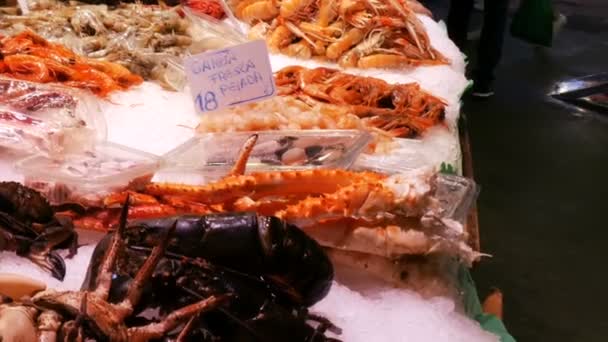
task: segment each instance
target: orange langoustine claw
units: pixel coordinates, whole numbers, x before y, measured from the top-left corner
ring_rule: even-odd
[[[14,36],[0,38],[0,73],[13,78],[42,83],[56,82],[69,86],[89,90],[99,96],[104,97],[117,90],[125,90],[132,86],[140,84],[144,81],[140,76],[134,74],[125,68],[115,63],[94,60],[77,55],[65,47],[59,44],[50,43],[30,30],[26,30]]]

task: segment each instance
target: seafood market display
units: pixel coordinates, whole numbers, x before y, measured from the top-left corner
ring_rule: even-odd
[[[414,137],[422,134],[425,130],[442,122],[445,116],[445,102],[420,89],[418,83],[390,85],[384,81],[374,78],[356,76],[340,72],[334,69],[322,68],[309,69],[297,66],[285,68],[276,73],[276,81],[279,88],[279,95],[288,95],[293,96],[305,102],[330,104],[336,106],[347,107],[349,111],[361,118],[366,125],[380,129],[396,137]]]
[[[215,182],[200,186],[176,184],[150,183],[140,192],[121,192],[108,196],[104,202],[106,209],[93,210],[75,220],[76,227],[87,229],[108,229],[118,224],[119,210],[111,208],[118,206],[130,197],[132,201],[130,218],[161,218],[175,215],[194,214],[200,215],[221,212],[256,212],[261,215],[275,216],[299,227],[326,246],[367,253],[392,258],[406,254],[423,255],[443,253],[460,257],[468,264],[480,256],[467,245],[467,233],[461,224],[445,215],[446,208],[438,197],[438,174],[429,170],[399,173],[389,176],[373,172],[320,169],[322,170],[259,172],[243,175],[247,159],[252,152],[257,136],[253,136],[245,145],[232,171],[225,177]]]
[[[118,64],[104,61],[98,61],[79,56],[62,45],[49,42],[26,28],[24,32],[8,37],[0,38],[0,74],[18,79],[35,82],[44,83],[56,82],[71,87],[90,90],[97,95],[103,97],[116,90],[125,90],[132,86],[140,84],[143,80]]]
[[[260,339],[267,341],[338,341],[323,335],[328,328],[339,334],[339,329],[322,317],[308,314],[308,307],[320,300],[327,294],[333,278],[333,267],[321,247],[297,228],[272,217],[262,217],[252,214],[234,214],[198,217],[178,217],[165,220],[141,221],[127,228],[128,198],[121,212],[120,224],[116,232],[108,235],[99,243],[94,253],[81,291],[42,290],[26,301],[4,304],[0,308],[0,321],[10,319],[10,309],[20,309],[30,317],[30,323],[13,328],[11,332],[16,340],[22,340],[25,336],[38,335],[45,341],[103,340],[122,341],[144,341],[176,337],[178,341],[191,340],[209,340],[236,341]],[[217,248],[233,240],[239,241],[238,248]],[[148,309],[156,309],[156,314],[133,319]]]
[[[498,340],[465,313],[461,274],[484,254],[476,249],[477,231],[465,225],[478,190],[473,180],[438,172],[439,168],[459,171],[458,117],[460,93],[466,84],[462,56],[425,7],[415,0],[201,0],[85,1],[27,0],[0,9],[0,341],[236,341],[353,342],[413,340],[486,342]],[[197,114],[187,84],[194,76],[183,67],[183,58],[211,50],[225,50],[250,39],[265,39],[275,80],[272,98]],[[241,103],[249,95],[244,89],[231,103]],[[235,65],[229,73],[243,72]]]
[[[302,0],[288,0],[279,2],[270,0],[233,0],[228,1],[236,17],[252,25],[249,38],[260,38],[265,37],[271,50],[295,57],[307,59],[314,58],[337,62],[343,67],[374,68],[399,68],[410,66],[446,64],[450,62],[438,51],[431,46],[429,38],[416,12],[429,14],[427,10],[415,0],[410,1],[396,0],[381,1],[373,0],[322,0],[318,1]]]
[[[94,60],[98,63],[107,62],[116,63],[147,80],[154,80],[171,89],[175,87],[172,79],[176,73],[180,72],[178,67],[181,63],[181,57],[189,53],[198,53],[207,49],[204,31],[182,16],[179,8],[165,8],[157,6],[147,6],[140,4],[121,4],[114,8],[103,5],[92,5],[70,6],[56,1],[51,7],[32,11],[27,15],[4,15],[0,24],[0,32],[7,34],[16,34],[27,27],[48,40],[60,43],[78,54]],[[204,11],[212,15],[220,15],[212,1],[203,1],[193,0],[186,3],[194,11]]]
[[[416,83],[391,85],[382,80],[370,77],[357,76],[326,68],[310,69],[298,66],[291,66],[278,71],[275,76],[279,97],[209,114],[202,117],[197,130],[203,132],[303,129],[365,129],[373,131],[386,140],[392,137],[409,138],[420,137],[427,129],[443,124],[447,104],[442,100],[424,91]]]
[[[51,156],[60,156],[67,151],[74,151],[87,146],[91,146],[97,137],[105,137],[105,126],[97,116],[101,115],[85,94],[77,93],[65,88],[55,87],[8,79],[0,79],[0,146],[15,151],[26,153],[40,153]]]
[[[39,191],[45,195],[52,204],[56,205],[69,203],[76,204],[86,207],[102,205],[104,197],[113,192],[131,189],[136,190],[141,188],[150,181],[160,162],[155,156],[114,144],[105,143],[97,145],[93,148],[79,153],[67,154],[60,160],[53,159],[38,155],[29,157],[17,163],[16,168],[21,171],[24,176],[24,183],[28,186]]]

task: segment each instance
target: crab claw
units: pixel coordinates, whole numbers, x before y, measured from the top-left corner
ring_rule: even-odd
[[[64,279],[66,272],[66,266],[63,258],[54,251],[50,251],[45,253],[30,253],[27,257],[34,263],[45,270],[51,273],[53,277],[61,281]]]

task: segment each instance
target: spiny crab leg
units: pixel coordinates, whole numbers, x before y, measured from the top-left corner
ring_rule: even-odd
[[[239,175],[243,175],[245,173],[247,162],[254,147],[258,139],[258,134],[252,134],[246,141],[243,145],[240,151],[239,156],[235,164],[230,172],[227,176]]]
[[[192,186],[180,184],[149,184],[146,188],[147,193],[155,196],[170,195],[179,195],[205,204],[222,203],[233,201],[245,196],[250,196],[255,199],[270,196],[282,196],[304,194],[333,193],[342,187],[350,185],[357,181],[363,181],[372,182],[384,178],[384,176],[369,172],[354,172],[342,170],[307,170],[303,171],[257,173],[241,176],[230,176],[220,181],[202,186]]]
[[[165,333],[173,329],[186,319],[190,317],[195,316],[204,311],[213,309],[231,297],[227,295],[224,296],[211,296],[206,299],[182,308],[173,312],[160,322],[156,323],[152,323],[145,326],[128,328],[129,341],[139,342],[162,338]]]
[[[198,317],[198,315],[193,315],[190,319],[186,324],[176,339],[175,342],[183,342],[187,341],[187,338],[193,327],[194,323],[194,322]]]
[[[126,227],[127,220],[130,203],[130,195],[128,195],[121,211],[120,219],[118,227],[112,238],[110,246],[108,249],[101,265],[98,280],[94,293],[97,296],[102,299],[107,300],[112,282],[112,270],[123,242],[122,240],[124,231]]]
[[[119,304],[117,306],[121,308],[121,320],[128,316],[132,313],[134,307],[140,300],[146,282],[152,275],[158,263],[163,256],[172,234],[174,232],[177,225],[177,220],[175,222],[158,245],[154,247],[152,251],[137,273],[130,286],[127,294],[123,301]]]
[[[319,197],[310,197],[281,211],[277,212],[275,216],[302,227],[312,224],[321,220],[336,219],[344,217],[375,219],[387,213],[394,213],[406,216],[415,216],[424,214],[428,207],[434,184],[434,173],[424,170],[418,170],[409,176],[395,175],[377,182],[357,182],[342,188],[336,192]]]

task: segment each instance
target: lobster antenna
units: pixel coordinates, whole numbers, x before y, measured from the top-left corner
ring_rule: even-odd
[[[254,147],[258,139],[258,134],[253,134],[246,140],[241,149],[238,157],[236,162],[231,170],[227,176],[235,176],[242,175],[245,173],[247,162]]]

